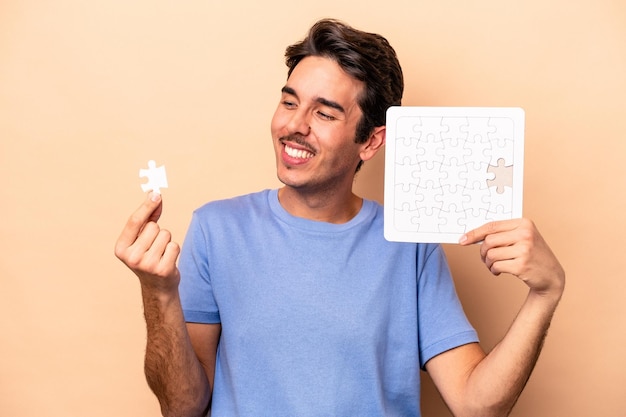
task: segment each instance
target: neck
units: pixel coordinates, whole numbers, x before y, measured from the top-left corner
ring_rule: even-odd
[[[287,185],[278,190],[279,201],[282,207],[293,216],[304,218],[312,220],[338,224],[345,223],[349,221],[358,214],[362,206],[363,200],[352,192],[334,195],[328,195],[328,193],[304,193]]]

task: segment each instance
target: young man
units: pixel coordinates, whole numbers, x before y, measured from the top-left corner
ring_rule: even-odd
[[[460,244],[481,243],[480,255],[493,274],[511,273],[529,285],[528,296],[503,340],[486,356],[457,299],[457,295],[440,245],[387,242],[383,237],[382,206],[352,194],[353,177],[363,161],[371,159],[385,143],[385,109],[400,102],[403,86],[402,73],[394,51],[383,37],[356,30],[332,19],[315,23],[305,40],[287,48],[288,77],[271,124],[278,176],[284,187],[208,204],[195,211],[177,268],[178,246],[157,223],[162,208],[159,195],[152,194],[129,219],[116,245],[115,253],[140,279],[147,326],[146,376],[166,416],[204,416],[211,410],[214,416],[420,416],[420,368],[427,370],[455,416],[501,416],[509,413],[530,375],[564,286],[564,271],[531,221],[523,219],[490,223],[466,234]]]

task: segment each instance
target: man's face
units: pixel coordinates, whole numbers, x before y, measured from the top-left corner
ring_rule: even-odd
[[[355,131],[362,114],[357,100],[364,87],[363,83],[346,74],[337,63],[327,58],[310,56],[305,58],[297,64],[282,91],[281,99],[271,122],[271,129],[276,158],[278,179],[286,185],[296,188],[312,190],[325,190],[342,185],[351,186],[356,166],[360,159],[360,152],[364,145],[355,143]]]

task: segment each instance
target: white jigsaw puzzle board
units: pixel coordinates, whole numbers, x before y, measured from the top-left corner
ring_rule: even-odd
[[[524,130],[524,111],[520,108],[446,107],[424,107],[394,106],[387,111],[386,132],[384,215],[384,233],[387,240],[405,242],[424,242],[457,243],[462,234],[489,221],[522,217]]]

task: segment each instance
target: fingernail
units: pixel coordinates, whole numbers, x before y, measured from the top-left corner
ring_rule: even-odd
[[[151,192],[150,195],[150,200],[154,202],[155,202],[159,201],[161,197],[159,193],[153,192]]]
[[[464,243],[468,240],[467,235],[465,235],[465,234],[461,236],[459,240],[459,244],[463,244]]]

